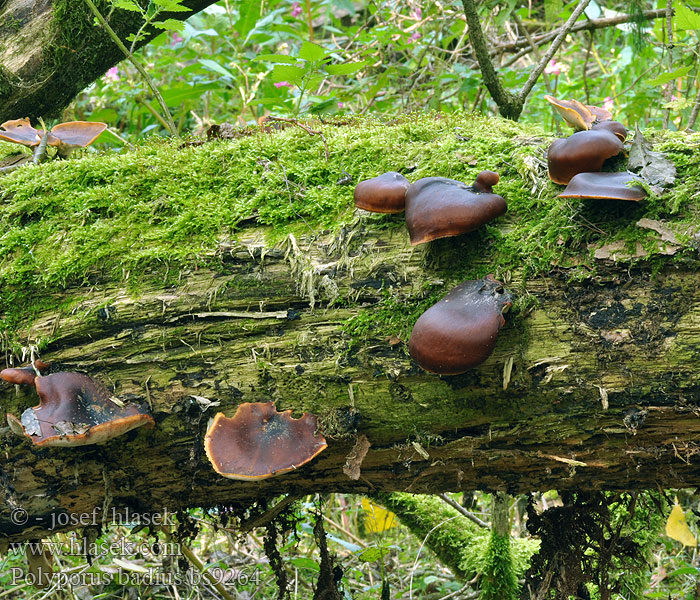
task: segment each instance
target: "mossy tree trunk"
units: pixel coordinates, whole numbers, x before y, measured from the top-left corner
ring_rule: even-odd
[[[52,208],[51,195],[83,202],[91,192],[101,199],[115,182],[136,191],[124,210],[141,210],[152,194],[152,228],[125,246],[130,229],[115,231],[110,242],[125,268],[107,271],[107,253],[78,280],[35,290],[40,299],[28,316],[6,302],[5,333],[26,344],[39,345],[42,359],[60,370],[83,371],[110,386],[116,396],[150,402],[157,426],[133,431],[101,446],[38,449],[5,428],[2,438],[0,533],[9,541],[43,536],[54,521],[111,508],[151,512],[200,505],[247,505],[260,498],[331,491],[365,493],[402,490],[414,493],[482,489],[515,493],[552,489],[629,489],[696,486],[700,475],[697,356],[700,339],[700,278],[693,252],[635,266],[596,258],[594,276],[573,280],[565,267],[554,267],[533,277],[505,269],[491,250],[531,217],[542,227],[555,226],[532,212],[530,182],[511,174],[508,219],[499,238],[470,234],[412,248],[400,218],[351,213],[352,188],[336,184],[346,167],[359,179],[385,167],[384,161],[412,164],[420,154],[426,169],[467,179],[460,162],[448,172],[428,162],[471,152],[469,144],[496,139],[498,127],[517,128],[517,124],[427,118],[402,124],[324,128],[331,159],[326,163],[323,142],[296,128],[273,135],[176,151],[162,145],[123,157],[100,157],[23,169],[0,182],[3,193],[2,217],[15,236],[57,219],[54,251],[17,248],[0,267],[3,278],[45,259],[62,261],[61,252],[75,233],[84,236],[109,224],[124,198],[112,197],[108,209],[76,213],[77,225],[65,226],[66,207]],[[284,174],[320,203],[336,197],[350,216],[343,226],[308,233],[308,222],[285,236],[259,224],[260,213],[239,221],[236,234],[208,238],[196,260],[171,268],[153,260],[138,283],[128,269],[130,252],[141,259],[168,215],[167,197],[150,178],[178,181],[169,193],[178,199],[175,217],[184,219],[186,196],[207,200],[193,186],[231,185],[244,164],[259,165],[254,182],[217,197],[250,205],[256,189],[282,209],[311,210],[310,200],[292,205],[292,196],[273,197],[275,172],[277,164],[287,165]],[[465,266],[482,274],[493,267],[520,299],[488,361],[463,375],[442,378],[422,371],[407,354],[408,331],[428,293],[439,295]],[[207,462],[202,443],[209,419],[219,410],[231,416],[239,403],[275,401],[278,408],[317,414],[330,446],[313,461],[292,473],[257,482],[231,481],[218,476]],[[5,412],[19,414],[37,401],[29,391],[3,385],[0,394]],[[547,142],[535,147],[507,134],[503,175],[519,152],[543,153]],[[395,143],[392,152],[351,165],[358,148],[353,135],[364,145]],[[543,233],[540,250],[527,250],[527,236],[518,237],[518,251],[546,252],[571,232],[563,227],[560,236]],[[559,207],[552,185],[543,178],[539,203]],[[208,213],[200,209],[187,217],[200,228]],[[469,127],[470,139],[445,136]],[[26,522],[13,524],[13,509],[27,516]],[[22,360],[7,347],[6,362]],[[582,260],[594,260],[585,246]]]
[[[0,3],[0,123],[7,120],[28,117],[34,121],[39,117],[57,117],[79,92],[113,66],[125,58],[104,30],[94,25],[94,16],[83,0],[8,0]],[[123,41],[141,26],[139,14],[117,9],[112,12],[107,2],[97,2],[100,10],[109,17],[110,24]],[[192,11],[168,14],[167,18],[183,20],[213,3],[213,0],[185,0],[184,4]],[[161,31],[156,30],[149,33],[139,46],[149,41]]]

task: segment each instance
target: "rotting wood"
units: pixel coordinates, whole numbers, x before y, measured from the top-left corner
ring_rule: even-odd
[[[530,313],[510,317],[492,356],[482,366],[458,377],[440,377],[423,372],[408,358],[405,338],[396,344],[391,330],[376,330],[369,339],[351,341],[343,325],[358,312],[378,303],[387,288],[399,298],[413,293],[425,281],[440,279],[435,264],[457,258],[461,243],[453,241],[411,249],[405,230],[366,231],[359,217],[350,248],[329,235],[295,241],[305,260],[300,266],[284,247],[265,248],[260,231],[251,229],[232,244],[222,244],[217,254],[221,262],[216,272],[202,268],[183,273],[178,289],[159,289],[156,283],[135,293],[107,284],[65,291],[57,301],[73,296],[83,299],[68,313],[42,313],[23,336],[29,344],[49,340],[40,357],[60,369],[84,371],[113,388],[116,396],[151,401],[156,422],[155,430],[136,430],[103,446],[39,449],[4,429],[0,483],[6,502],[0,513],[0,531],[7,542],[42,537],[54,528],[76,528],[70,518],[102,511],[160,512],[198,505],[246,505],[262,497],[334,491],[366,493],[381,491],[437,492],[481,488],[515,493],[549,489],[629,489],[695,486],[700,470],[697,350],[700,337],[700,289],[696,267],[667,266],[657,273],[608,263],[593,281],[569,282],[561,271],[530,281],[516,293],[532,295],[538,304]],[[202,443],[209,418],[220,409],[231,416],[240,402],[272,400],[282,409],[319,414],[329,446],[317,459],[293,473],[257,482],[230,481],[216,475],[207,462]],[[16,414],[37,402],[28,391],[2,386],[0,396],[5,409]],[[363,433],[371,443],[355,481],[342,468]],[[503,391],[503,370],[513,358],[508,388]],[[601,402],[601,388],[606,391],[607,409]],[[220,403],[213,409],[200,399]],[[336,298],[353,298],[339,305]]]

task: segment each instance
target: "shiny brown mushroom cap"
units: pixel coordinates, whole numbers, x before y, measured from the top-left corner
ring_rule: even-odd
[[[635,185],[636,182],[641,182],[641,178],[633,174],[624,172],[616,173],[580,173],[572,178],[566,188],[559,196],[563,198],[593,198],[619,200],[638,202],[646,196],[646,191],[639,185]]]
[[[357,207],[369,211],[383,213],[398,213],[405,210],[405,195],[410,183],[404,176],[397,172],[388,172],[373,178],[362,181],[354,189],[354,202]]]
[[[587,106],[576,100],[559,100],[549,95],[543,96],[553,107],[558,114],[570,125],[578,130],[588,130],[595,121],[596,117],[593,113]]]
[[[550,178],[555,182],[561,184],[567,184],[572,177],[579,173],[600,171],[605,160],[619,154],[623,148],[623,144],[617,135],[607,128],[603,128],[575,133],[569,137],[555,140],[550,147],[548,153],[548,170]]]
[[[466,282],[454,288],[441,300],[420,316],[413,328],[409,342],[409,352],[419,365],[427,371],[444,375],[460,374],[484,362],[491,354],[495,346],[498,333],[505,322],[503,315],[512,304],[512,295],[503,288],[503,284],[495,280],[491,274],[480,280]]]
[[[51,130],[51,136],[48,141],[49,145],[64,146],[69,148],[86,147],[93,143],[102,132],[107,128],[107,124],[99,122],[72,121],[55,125]]]
[[[0,140],[8,142],[21,144],[30,147],[38,145],[41,139],[39,131],[32,126],[28,118],[20,119],[10,120],[0,124]]]
[[[30,438],[36,446],[77,446],[101,443],[118,436],[144,424],[154,425],[154,419],[141,407],[135,404],[123,406],[113,401],[105,388],[86,375],[73,372],[59,372],[44,376],[35,376],[31,382],[23,382],[35,386],[40,399],[40,405],[25,410],[20,420],[8,413],[8,420],[15,431],[20,423],[23,433]]]
[[[619,138],[621,142],[625,141],[627,137],[627,131],[625,127],[618,121],[607,120],[596,124],[591,128],[594,130],[603,130],[611,132]]]
[[[558,114],[571,126],[580,131],[591,129],[594,123],[608,120],[612,118],[612,114],[606,109],[590,105],[585,105],[576,100],[559,100],[549,95],[543,96],[553,107]]]
[[[406,193],[406,222],[412,246],[440,238],[458,235],[475,230],[482,225],[504,214],[507,209],[506,201],[500,196],[491,192],[491,187],[498,182],[498,174],[490,171],[483,171],[478,175],[474,186],[469,186],[462,182],[440,177],[432,177],[420,179],[410,186]]]
[[[205,447],[206,453],[215,471],[224,477],[241,480],[260,480],[291,471],[310,461],[328,446],[322,434],[316,433],[318,427],[316,415],[305,413],[298,419],[292,418],[290,410],[277,413],[274,403],[244,403],[239,405],[233,417],[228,419],[222,412],[216,415],[205,436]]]

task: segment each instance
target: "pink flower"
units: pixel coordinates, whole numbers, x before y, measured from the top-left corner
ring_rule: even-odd
[[[412,43],[420,39],[421,38],[421,34],[417,31],[413,33],[409,39],[409,43]]]
[[[411,15],[411,16],[414,20],[418,21],[422,19],[422,9],[420,8],[416,8],[418,9],[415,9]]]
[[[115,66],[109,69],[108,69],[104,76],[105,79],[109,81],[115,82],[120,80],[118,68],[119,67]]]
[[[614,106],[614,102],[612,97],[608,96],[604,99],[603,108],[606,110],[610,112],[613,110]]]
[[[294,2],[292,5],[291,16],[294,18],[298,18],[303,12],[300,2]]]
[[[339,101],[338,103],[338,107],[339,109],[343,109],[344,107],[344,103]]]
[[[171,39],[171,46],[174,46],[184,41],[184,37],[180,36],[178,32],[173,32]]]
[[[557,76],[561,73],[562,65],[558,63],[552,58],[546,67],[545,66],[544,73],[547,74],[551,74]]]
[[[284,81],[280,82],[277,82],[273,84],[276,88],[286,87],[293,88],[294,86],[294,84]]]

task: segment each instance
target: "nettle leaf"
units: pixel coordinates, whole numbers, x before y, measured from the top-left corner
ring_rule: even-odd
[[[299,58],[309,61],[317,61],[325,59],[327,56],[327,51],[322,47],[309,41],[304,41],[299,51]]]
[[[299,85],[302,81],[307,72],[307,69],[301,67],[289,65],[276,65],[272,71],[270,77],[273,82],[281,82],[285,81]]]
[[[160,29],[171,31],[176,31],[180,32],[184,31],[185,26],[183,21],[181,21],[174,19],[167,19],[163,21],[156,21],[152,23],[153,26]]]
[[[359,62],[352,62],[339,64],[329,65],[325,66],[325,70],[328,74],[333,75],[350,75],[355,73],[362,69],[368,63],[365,61],[361,61]]]
[[[268,62],[289,64],[293,64],[297,63],[297,58],[286,55],[280,54],[261,54],[254,58],[255,60]]]
[[[191,10],[187,7],[183,5],[179,0],[152,0],[154,4],[161,8],[163,10],[170,12],[187,12]]]
[[[700,14],[697,13],[688,8],[681,3],[674,3],[674,18],[673,16],[674,23],[678,29],[689,30],[700,30]]]
[[[243,0],[239,7],[239,18],[234,26],[237,32],[242,36],[247,36],[250,31],[254,29],[262,14],[262,3],[258,0]]]
[[[112,0],[113,7],[125,10],[135,12],[142,12],[141,7],[137,3],[132,0]]]
[[[664,73],[655,78],[646,81],[649,85],[656,86],[665,84],[677,78],[682,77],[688,74],[692,67],[691,65],[686,67],[682,67],[673,71],[669,73]]]

